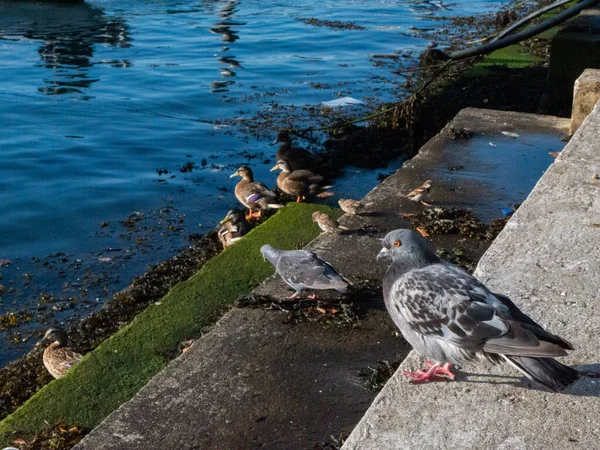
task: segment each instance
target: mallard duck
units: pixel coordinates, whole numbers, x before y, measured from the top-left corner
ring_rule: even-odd
[[[360,201],[351,199],[339,199],[338,203],[341,209],[346,213],[352,215],[360,215],[363,211],[365,207],[372,204],[372,203],[365,204]]]
[[[279,143],[281,144],[276,154],[277,161],[284,160],[288,161],[292,170],[309,169],[314,169],[317,165],[317,161],[314,155],[305,149],[298,147],[292,147],[292,141],[288,132],[283,131],[278,134],[274,144]]]
[[[241,166],[230,178],[238,176],[243,178],[235,187],[235,193],[236,197],[243,205],[249,209],[249,213],[246,217],[246,219],[253,217],[261,217],[263,209],[276,209],[284,206],[271,202],[277,198],[277,195],[266,187],[263,183],[254,181],[252,170],[246,166]]]
[[[323,232],[330,233],[341,234],[343,230],[348,230],[348,228],[340,225],[336,220],[331,218],[328,214],[315,211],[312,215],[313,222],[316,222],[320,228]]]
[[[219,223],[218,232],[218,236],[224,248],[236,242],[250,230],[250,226],[246,220],[243,210],[234,209],[229,211],[223,220]]]
[[[325,179],[320,175],[307,170],[298,170],[292,171],[288,160],[280,160],[274,167],[269,170],[274,171],[278,169],[282,170],[277,179],[277,186],[284,192],[290,195],[297,197],[296,201],[306,200],[306,197],[310,195],[316,195],[321,198],[333,195],[331,192],[324,192],[324,190],[332,186],[323,186]]]
[[[427,207],[432,205],[422,200],[429,192],[432,186],[432,180],[427,180],[424,184],[410,192],[405,196],[410,200],[416,202],[420,202]]]
[[[66,374],[68,370],[80,361],[84,357],[70,348],[66,346],[68,338],[66,332],[60,328],[49,328],[38,345],[51,341],[52,343],[43,351],[43,363],[50,374],[56,379],[60,378]]]

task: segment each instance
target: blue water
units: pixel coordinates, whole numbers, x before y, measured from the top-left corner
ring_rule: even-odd
[[[88,297],[94,304],[76,312],[81,315],[95,308],[147,267],[169,256],[186,243],[181,238],[185,233],[206,231],[236,203],[229,174],[242,162],[253,166],[257,178],[273,185],[275,178],[266,162],[276,151],[267,144],[277,134],[269,125],[252,135],[242,120],[264,112],[282,123],[290,106],[306,107],[347,95],[366,102],[365,111],[380,101],[389,101],[403,95],[403,78],[392,71],[415,65],[415,58],[428,44],[419,31],[447,25],[446,17],[496,10],[503,0],[459,0],[451,4],[411,0],[147,1],[97,0],[73,5],[34,2],[0,1],[0,179],[0,260],[12,260],[12,265],[0,269],[7,290],[0,311],[35,309],[42,291],[65,297]],[[349,168],[338,186],[344,196],[361,197],[376,183],[377,172]],[[32,343],[19,327],[6,332],[16,346],[8,348],[0,341],[0,362],[15,357]],[[144,228],[142,242],[118,224],[135,211],[152,218]],[[354,22],[365,29],[342,30],[313,26],[297,19],[312,18]],[[107,248],[116,249],[95,277],[85,273],[100,257],[107,257]],[[70,261],[39,267],[39,262],[59,251]],[[50,321],[64,321],[71,313],[55,314]],[[192,161],[196,169],[185,173],[179,168]],[[397,60],[377,56],[399,54]]]

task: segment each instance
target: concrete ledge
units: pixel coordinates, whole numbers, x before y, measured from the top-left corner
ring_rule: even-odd
[[[600,70],[594,69],[586,69],[580,77],[576,81],[574,87],[574,93],[571,122],[570,133],[574,134],[581,125],[585,119],[593,110],[595,105],[600,99]]]
[[[562,361],[584,370],[598,370],[600,341],[600,269],[600,183],[594,174],[600,174],[600,155],[597,142],[600,134],[600,107],[597,106],[480,261],[476,275],[491,288],[509,295],[524,310],[550,330],[570,340],[577,349]],[[465,367],[457,381],[413,386],[400,373],[401,369],[412,370],[421,365],[423,359],[413,351],[381,392],[342,448],[347,450],[386,449],[519,449],[598,448],[600,425],[597,412],[600,408],[600,381],[584,378],[561,394],[554,394],[526,380],[510,367],[479,365]]]

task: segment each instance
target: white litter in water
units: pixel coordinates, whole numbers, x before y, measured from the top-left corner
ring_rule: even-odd
[[[497,145],[491,142],[489,142],[489,145],[493,147],[497,147],[495,146]]]
[[[506,136],[514,138],[518,138],[519,136],[519,134],[511,132],[506,131],[502,131],[501,133]]]
[[[364,102],[360,100],[350,97],[343,97],[341,98],[329,101],[324,102],[320,103],[325,106],[332,107],[338,107],[356,104],[364,104]]]

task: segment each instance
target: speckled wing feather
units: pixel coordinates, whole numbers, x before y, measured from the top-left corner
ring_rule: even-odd
[[[544,330],[515,306],[512,302],[505,297],[498,298],[476,279],[462,270],[448,264],[441,263],[410,271],[401,277],[392,285],[390,293],[393,307],[404,319],[407,327],[418,334],[439,339],[465,350],[475,351],[482,350],[492,353],[541,357],[566,355],[565,348],[571,345]]]
[[[424,268],[410,271],[398,279],[393,285],[390,292],[392,305],[403,317],[411,330],[421,335],[436,337],[468,350],[479,350],[490,339],[502,336],[508,332],[509,327],[505,320],[497,316],[494,308],[482,301],[474,301],[473,297],[482,297],[483,286],[467,274],[444,264],[435,264]]]
[[[331,265],[317,257],[313,252],[303,250],[284,252],[279,259],[277,265],[277,271],[285,282],[291,285],[300,285],[307,288],[318,289],[345,289],[348,283],[339,275]]]

